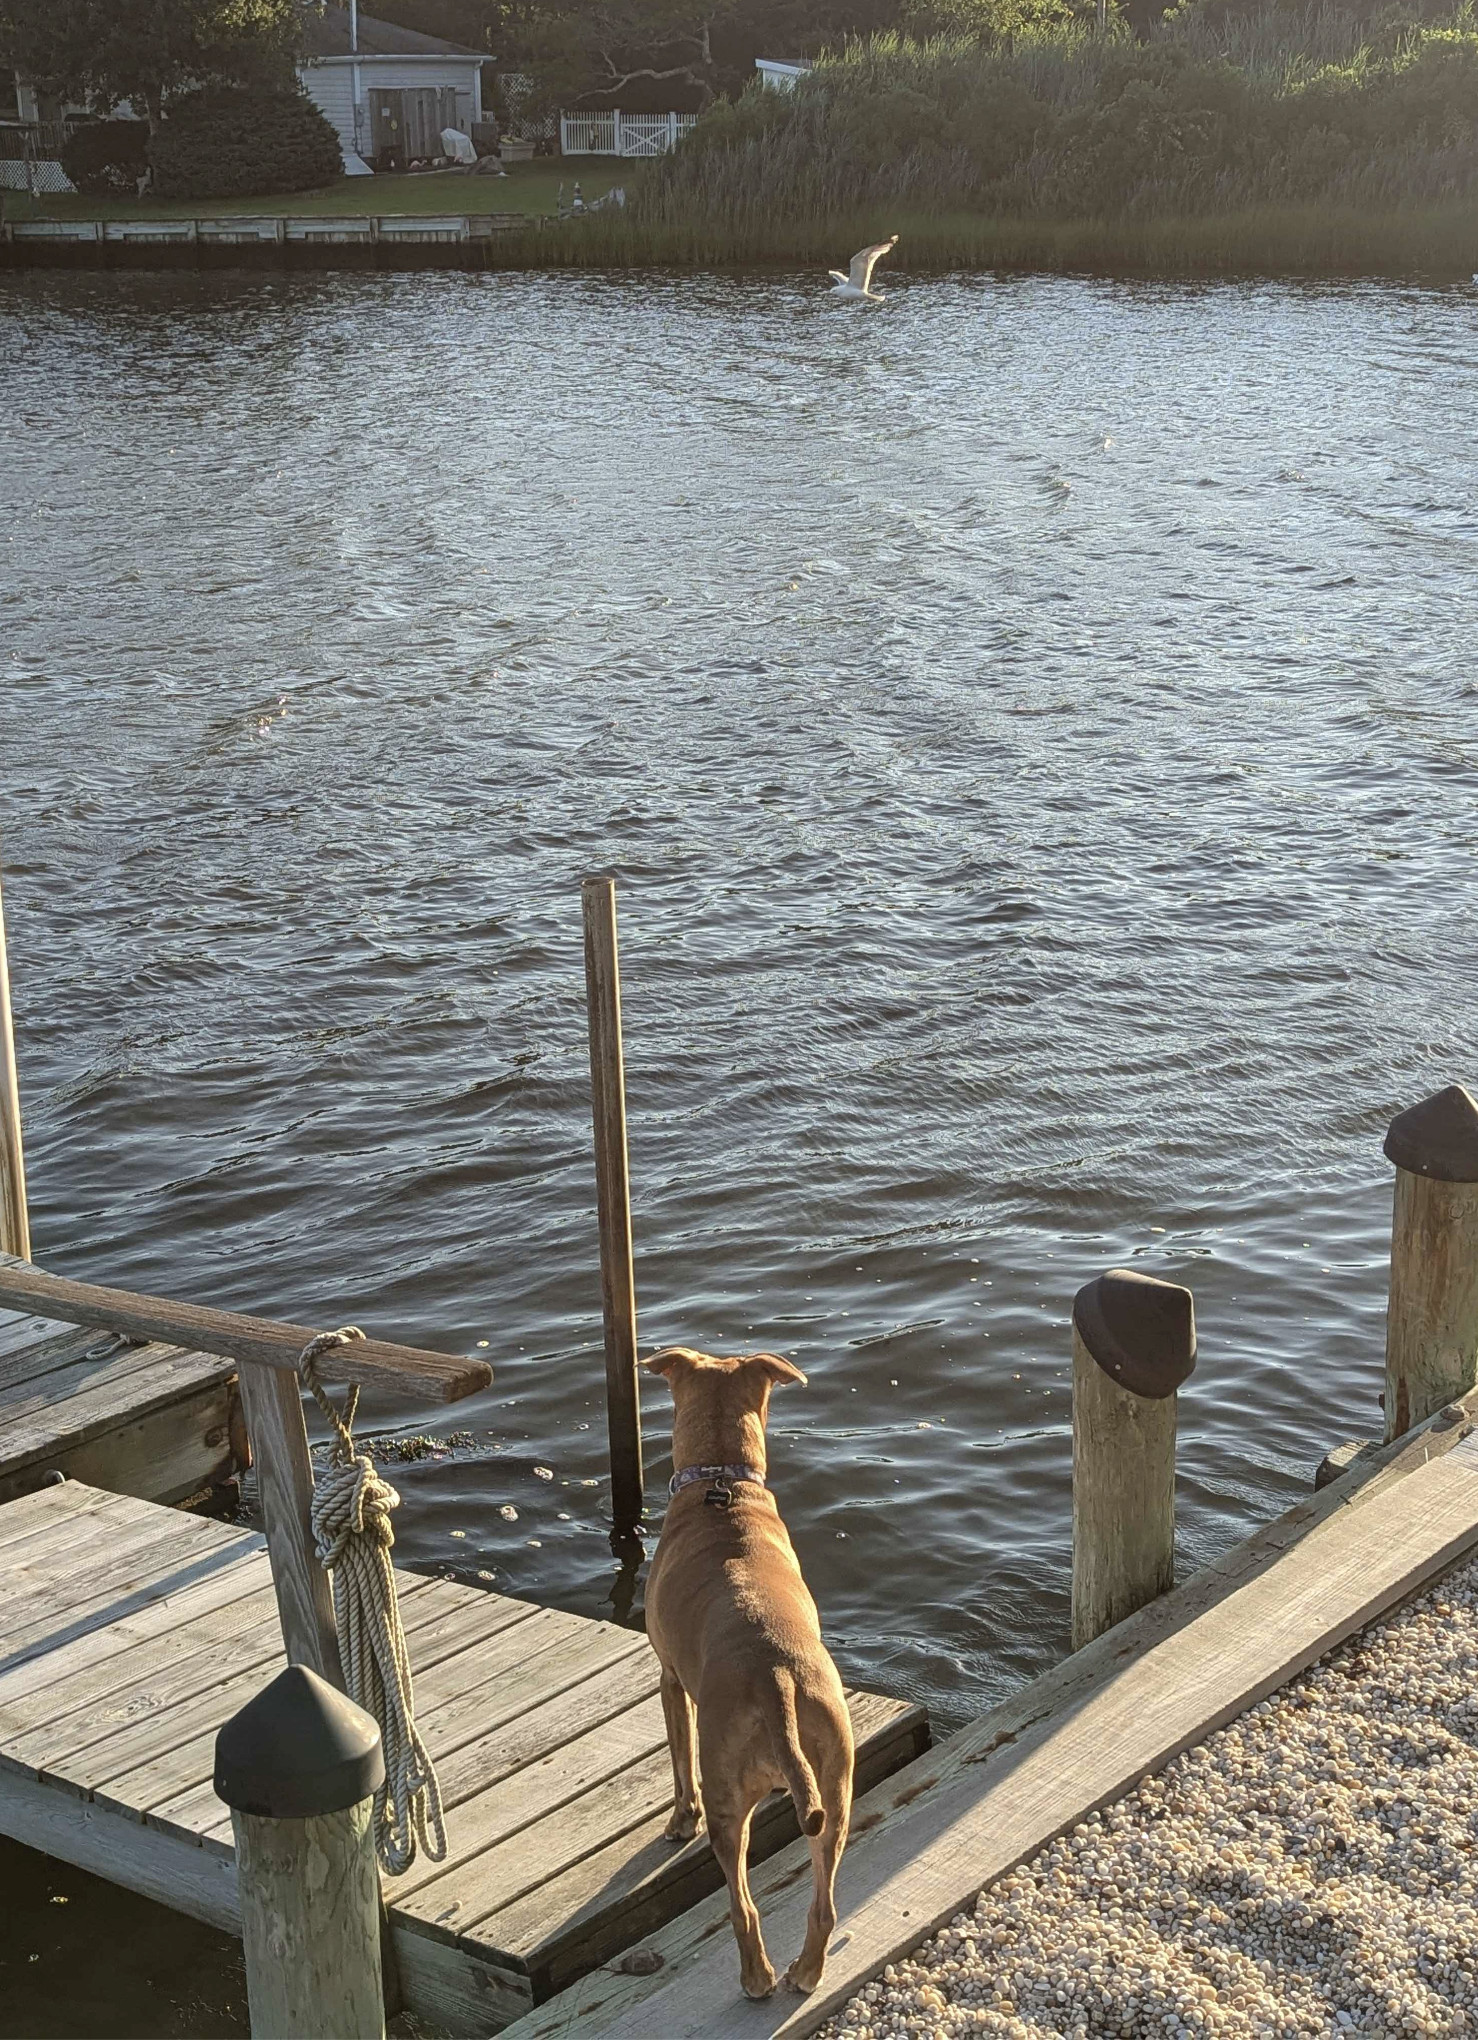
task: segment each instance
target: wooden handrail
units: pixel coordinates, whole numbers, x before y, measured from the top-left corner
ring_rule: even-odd
[[[30,1311],[64,1322],[211,1353],[249,1365],[295,1373],[302,1348],[323,1328],[287,1323],[75,1282],[8,1260],[0,1265],[0,1308]],[[453,1402],[489,1386],[493,1372],[488,1362],[368,1339],[331,1349],[318,1360],[319,1379],[328,1384],[362,1383],[430,1401]]]

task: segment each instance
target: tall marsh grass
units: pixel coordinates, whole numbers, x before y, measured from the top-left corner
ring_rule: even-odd
[[[752,90],[710,112],[679,151],[646,177],[625,216],[577,222],[539,238],[544,260],[731,263],[832,261],[853,240],[900,232],[899,257],[920,266],[989,264],[1215,270],[1469,271],[1478,264],[1478,33],[1466,13],[1443,25],[1367,31],[1346,11],[1320,3],[1214,15],[1191,0],[1146,41],[1066,23],[987,40],[871,38],[822,63],[792,95]],[[499,260],[528,259],[528,249],[509,244]]]
[[[1266,205],[1208,214],[1051,219],[962,211],[917,213],[894,206],[796,218],[750,218],[742,228],[691,218],[652,223],[618,215],[534,226],[491,243],[489,266],[500,268],[826,268],[850,250],[898,232],[901,243],[876,282],[886,292],[891,268],[917,272],[995,269],[1157,276],[1435,276],[1465,280],[1478,266],[1478,219],[1471,204],[1376,210],[1326,205]]]

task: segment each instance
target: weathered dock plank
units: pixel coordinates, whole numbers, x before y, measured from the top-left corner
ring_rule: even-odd
[[[567,1846],[557,1854],[553,1821],[539,1824],[479,1861],[476,1891],[486,1908],[463,1930],[491,1941],[529,1966],[541,1999],[633,1944],[716,1888],[711,1850],[702,1837],[677,1849],[662,1837],[670,1810],[670,1779],[665,1755],[646,1770],[650,1810],[640,1822],[586,1854]],[[923,1741],[917,1714],[877,1695],[855,1692],[848,1696],[858,1745],[857,1787],[863,1793],[908,1762]],[[794,1828],[788,1800],[777,1793],[757,1809],[752,1830],[752,1859],[763,1860]],[[529,1876],[529,1861],[542,1865],[538,1881]],[[727,1899],[717,1901],[727,1917]]]
[[[158,1340],[137,1341],[17,1308],[0,1310],[0,1502],[8,1501],[60,1476],[156,1501],[175,1502],[221,1484],[240,1471],[243,1453],[236,1365],[229,1359]],[[0,1256],[0,1277],[28,1281],[37,1271],[9,1256]]]
[[[450,1582],[400,1575],[421,1730],[438,1764],[446,1795],[450,1856],[385,1887],[406,2002],[458,2033],[488,2033],[519,2017],[560,1979],[607,1956],[720,1880],[706,1843],[656,1856],[650,1829],[670,1794],[653,1655],[640,1633]],[[0,1507],[0,1571],[10,1624],[0,1649],[0,1830],[217,1925],[237,1926],[232,1827],[211,1786],[216,1729],[285,1662],[264,1540],[252,1532],[65,1482]],[[921,1710],[873,1696],[851,1696],[861,1763],[879,1775],[924,1748],[928,1729]],[[757,1836],[761,1852],[787,1839],[788,1800],[767,1805]]]
[[[856,1803],[855,1837],[838,1882],[841,1913],[823,1986],[804,2001],[782,1991],[761,2004],[742,1999],[725,1901],[706,1901],[643,1942],[661,1964],[650,1977],[592,1973],[520,2023],[509,2040],[643,2040],[704,2034],[714,2040],[786,2040],[811,2032],[889,1962],[918,1944],[999,1877],[1249,1707],[1478,1546],[1478,1436],[1467,1421],[1410,1435],[1366,1468],[1282,1517],[1196,1579],[1148,1607]],[[810,1894],[809,1855],[791,1846],[752,1879],[773,1955],[784,1958],[801,1941]]]
[[[174,1740],[162,1741],[157,1760],[143,1763],[127,1777],[115,1775],[95,1790],[95,1797],[161,1826],[173,1826],[210,1844],[229,1845],[232,1826],[212,1788],[215,1730],[257,1687],[245,1680],[216,1706],[178,1715],[162,1732]],[[445,1780],[447,1747],[452,1740],[480,1726],[475,1700],[468,1701],[468,1689],[476,1691],[476,1674],[484,1658],[517,1657],[524,1623],[499,1652],[495,1642],[460,1643],[455,1653],[427,1666],[411,1631],[407,1633],[413,1650],[418,1727],[436,1757],[439,1775]],[[559,1723],[546,1719],[534,1703],[536,1688],[531,1686],[529,1739],[542,1752],[559,1732]],[[612,1658],[610,1645],[592,1658],[585,1675],[600,1685],[619,1681],[620,1661]],[[646,1650],[643,1639],[625,1634],[630,1650]],[[459,1825],[459,1847],[467,1845],[466,1825]],[[395,1892],[399,1899],[406,1879],[396,1879]],[[565,1615],[559,1619],[574,1626],[582,1619]],[[444,1805],[457,1803],[444,1791]]]

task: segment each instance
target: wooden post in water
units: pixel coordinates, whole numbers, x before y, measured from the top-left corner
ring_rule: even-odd
[[[1100,1276],[1076,1293],[1073,1310],[1073,1524],[1072,1647],[1076,1650],[1173,1586],[1174,1579],[1176,1391],[1193,1370],[1196,1348],[1193,1301],[1190,1290],[1134,1271],[1115,1269]]]
[[[216,1744],[214,1788],[232,1811],[251,2029],[255,2040],[384,2040],[385,2014],[381,1964],[381,1900],[372,1824],[373,1796],[386,1775],[380,1730],[372,1717],[302,1666],[286,1669],[220,1729]]]
[[[0,897],[0,1251],[29,1261],[30,1247],[18,1083],[14,1044],[3,907]]]
[[[644,1503],[634,1280],[614,880],[594,877],[584,880],[582,893],[602,1289],[614,1541],[629,1540],[638,1534]]]
[[[1464,1087],[1453,1084],[1397,1116],[1390,1124],[1383,1151],[1396,1166],[1386,1353],[1386,1439],[1393,1440],[1478,1386],[1478,1104]]]

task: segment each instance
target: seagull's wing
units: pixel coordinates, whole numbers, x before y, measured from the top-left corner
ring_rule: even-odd
[[[897,240],[897,234],[885,242],[864,248],[851,258],[850,269],[850,281],[857,289],[868,291],[873,270],[877,262],[891,251]]]

